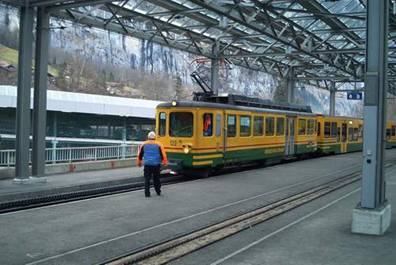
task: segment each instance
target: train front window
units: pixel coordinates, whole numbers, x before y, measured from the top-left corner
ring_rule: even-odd
[[[159,136],[165,136],[166,132],[166,113],[164,112],[160,112],[159,117],[159,125],[158,132]]]
[[[193,134],[193,114],[189,112],[172,112],[170,115],[170,120],[169,135],[173,137],[191,137]]]

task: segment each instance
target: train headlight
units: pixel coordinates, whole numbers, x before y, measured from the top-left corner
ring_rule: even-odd
[[[184,153],[187,154],[191,151],[190,150],[189,146],[185,146],[184,149]]]
[[[176,101],[172,101],[171,104],[172,106],[176,106],[177,104],[177,102]]]

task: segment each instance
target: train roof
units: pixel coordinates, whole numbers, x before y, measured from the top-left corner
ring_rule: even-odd
[[[159,104],[156,108],[172,108],[178,107],[201,108],[207,108],[222,109],[226,109],[244,111],[260,112],[265,113],[283,114],[287,114],[295,116],[299,115],[300,116],[317,116],[317,114],[312,113],[292,111],[280,110],[265,108],[249,107],[236,105],[217,103],[206,102],[194,101],[173,101]]]

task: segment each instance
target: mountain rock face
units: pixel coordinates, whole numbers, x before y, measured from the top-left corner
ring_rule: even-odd
[[[197,56],[150,42],[98,29],[86,27],[70,22],[51,19],[50,56],[49,64],[59,70],[59,88],[67,90],[76,91],[76,87],[85,87],[89,93],[103,94],[116,93],[126,96],[138,95],[147,98],[167,100],[178,97],[175,84],[181,81],[184,91],[184,98],[190,97],[193,90],[200,90],[191,80],[190,74],[198,68],[202,71],[204,77],[210,85],[210,60],[201,60],[197,63]],[[251,70],[233,65],[220,65],[220,92],[227,92],[272,99],[278,83],[277,78],[269,74]],[[10,47],[17,47],[17,38],[19,25],[18,10],[4,5],[0,5],[0,37],[0,44]],[[329,92],[301,84],[296,84],[296,103],[310,105],[314,112],[327,114],[329,109]],[[347,101],[345,95],[338,93],[336,99],[336,115],[355,116],[361,115],[361,102]],[[61,25],[65,29],[58,29]]]

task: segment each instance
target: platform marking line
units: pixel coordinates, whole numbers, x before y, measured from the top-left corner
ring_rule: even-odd
[[[362,188],[358,188],[337,199],[314,211],[292,222],[287,225],[282,227],[271,233],[255,241],[236,251],[231,253],[228,255],[210,264],[211,265],[218,265],[231,258],[249,249],[254,246],[275,235],[301,222],[322,211],[326,209],[344,199],[354,194],[360,190]]]
[[[140,230],[136,231],[113,238],[95,243],[90,245],[75,249],[56,255],[52,256],[39,260],[26,264],[31,265],[37,264],[62,257],[71,254],[88,249],[99,246],[132,236],[139,234],[159,228],[186,220],[199,216],[207,214],[225,208],[245,202],[251,200],[287,189],[319,179],[320,178],[314,178],[303,182],[296,183],[273,190],[257,195],[251,197],[236,201],[226,204],[210,209],[187,216],[176,219]]]

